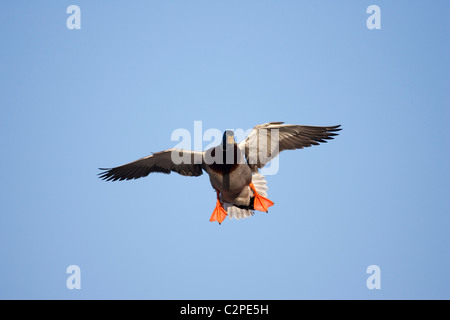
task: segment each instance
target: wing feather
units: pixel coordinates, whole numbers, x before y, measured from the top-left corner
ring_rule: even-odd
[[[246,139],[239,144],[239,148],[244,151],[247,162],[254,172],[263,167],[282,151],[287,150],[301,149],[322,143],[326,143],[329,140],[334,139],[333,137],[339,135],[336,132],[340,131],[340,125],[332,126],[312,126],[284,124],[284,122],[272,122],[255,126]]]
[[[136,179],[147,176],[153,172],[158,172],[168,174],[173,171],[185,176],[199,176],[203,174],[202,167],[203,152],[189,151],[177,149],[170,149],[164,151],[158,152],[148,156],[118,167],[110,168],[99,168],[104,171],[99,174],[99,178],[107,181],[128,180]],[[174,161],[174,153],[178,159],[185,159],[185,161]]]

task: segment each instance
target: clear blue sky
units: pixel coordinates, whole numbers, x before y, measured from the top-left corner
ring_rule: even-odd
[[[383,299],[450,298],[450,215],[450,130],[449,1],[258,1],[10,1],[2,3],[0,13],[0,135],[1,160],[0,173],[0,298],[78,299],[117,298],[174,299]],[[194,120],[203,120],[203,128],[246,129],[272,120],[296,124],[325,125],[341,124],[344,129],[338,138],[325,145],[281,154],[279,174],[268,177],[269,197],[276,203],[269,214],[259,213],[247,220],[227,220],[221,225],[208,222],[216,200],[206,175],[196,178],[157,174],[136,181],[109,183],[97,179],[98,167],[116,166],[177,144],[169,139],[176,128],[193,129]],[[81,291],[66,289],[66,267],[73,264],[81,266]],[[66,29],[66,7],[76,3],[81,9],[81,30]],[[374,3],[381,8],[381,30],[366,29],[366,8]],[[375,264],[381,267],[381,290],[366,289],[366,267]]]

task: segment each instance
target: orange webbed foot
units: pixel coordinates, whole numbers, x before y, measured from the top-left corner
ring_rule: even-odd
[[[253,184],[254,183],[250,183],[249,187],[253,190],[254,196],[254,206],[253,204],[254,209],[260,211],[264,212],[268,212],[268,208],[274,205],[274,202],[260,195],[259,194],[256,190]]]
[[[216,206],[211,216],[210,221],[211,222],[218,221],[219,225],[220,224],[223,222],[227,215],[227,213],[223,207],[219,199],[219,192],[217,192],[217,199]]]

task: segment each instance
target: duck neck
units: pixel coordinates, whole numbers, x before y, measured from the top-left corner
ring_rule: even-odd
[[[228,148],[226,148],[222,150],[223,154],[222,153],[223,159],[223,163],[225,167],[233,167],[236,163],[237,165],[237,145],[235,144],[233,145],[228,145]]]

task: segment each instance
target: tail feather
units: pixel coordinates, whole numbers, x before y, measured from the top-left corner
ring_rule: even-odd
[[[230,219],[234,219],[233,218],[237,219],[237,220],[246,218],[252,216],[254,213],[254,211],[249,209],[244,209],[234,206],[233,205],[228,203],[224,203],[223,205],[225,210],[227,211],[227,214]]]

